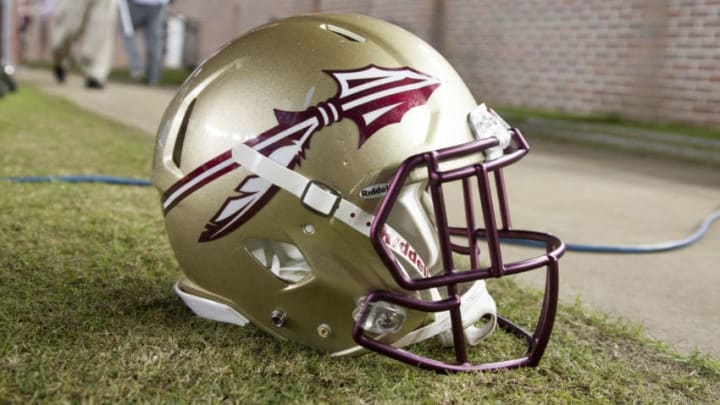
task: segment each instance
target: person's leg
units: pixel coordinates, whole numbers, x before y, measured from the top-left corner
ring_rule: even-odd
[[[82,66],[87,79],[86,83],[88,87],[102,87],[108,76],[112,65],[113,49],[113,42],[116,28],[117,10],[117,0],[94,0],[93,4],[89,11],[84,32],[83,44],[81,54]]]
[[[152,6],[153,10],[149,18],[147,28],[145,33],[146,37],[147,59],[147,79],[149,84],[154,85],[159,82],[163,61],[163,52],[166,15],[166,4]]]
[[[57,0],[55,8],[55,12],[49,24],[50,38],[50,42],[54,67],[54,73],[58,82],[64,82],[68,62],[71,55],[71,49],[73,44],[81,34],[88,4],[88,0]]]
[[[131,0],[119,0],[119,10],[121,34],[128,59],[129,76],[133,79],[138,79],[143,75],[144,67],[143,61],[138,50],[137,43],[137,37],[135,29],[137,25],[133,18],[134,13],[131,9]]]

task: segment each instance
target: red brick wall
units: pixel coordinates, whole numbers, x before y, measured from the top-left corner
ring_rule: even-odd
[[[446,0],[308,0],[304,1],[226,0],[176,0],[176,7],[203,20],[202,43],[210,49],[230,37],[271,19],[302,12],[358,12],[389,20],[415,33],[441,50],[465,79],[478,99],[497,105],[507,105],[584,114],[614,114],[642,120],[677,121],[720,127],[720,0]],[[223,5],[209,8],[209,3]]]
[[[507,2],[456,0],[448,3],[444,52],[470,84],[478,97],[495,103],[578,113],[616,114],[644,120],[681,121],[720,127],[720,0],[590,0],[518,0]]]
[[[358,12],[386,19],[406,28],[437,47],[453,64],[479,99],[495,105],[517,106],[582,114],[614,114],[641,120],[686,122],[720,128],[720,0],[364,0],[176,0],[172,8],[199,22],[199,54],[202,59],[226,41],[260,24],[294,14],[320,11],[329,12]],[[121,45],[118,40],[117,63],[125,63]]]
[[[667,11],[668,19],[664,34],[666,45],[661,63],[662,67],[658,75],[657,96],[662,99],[661,108],[662,112],[686,121],[708,124],[720,128],[720,0],[689,1],[671,0]]]

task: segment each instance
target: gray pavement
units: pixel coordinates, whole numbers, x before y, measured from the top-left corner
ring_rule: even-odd
[[[533,149],[525,159],[508,170],[507,177],[514,227],[550,231],[570,242],[601,244],[643,244],[683,238],[692,231],[706,215],[720,208],[720,169],[715,164],[699,164],[676,159],[665,153],[658,155],[626,148],[621,150],[584,146],[558,139],[548,142],[547,138],[534,136],[533,131],[524,131]],[[668,343],[686,354],[695,350],[720,356],[720,297],[720,224],[716,224],[700,242],[683,250],[645,255],[604,255],[569,252],[561,262],[561,297],[571,303],[578,297],[588,306],[642,325],[649,336]],[[48,72],[20,69],[17,76],[21,84],[31,84],[49,93],[63,96],[90,110],[154,134],[162,113],[173,94],[173,90],[112,83],[103,92],[83,89],[81,80],[73,77],[63,86],[56,85]],[[507,255],[526,255],[530,253],[527,248],[507,248]],[[535,275],[529,274],[523,279],[532,284],[542,283]]]
[[[522,163],[510,168],[507,177],[513,205],[514,226],[519,228],[546,229],[573,243],[610,244],[648,244],[684,238],[710,213],[720,208],[720,171],[716,168],[701,166],[660,158],[574,146],[539,144]],[[720,338],[717,333],[720,327],[720,223],[716,223],[699,243],[680,250],[654,254],[633,255],[570,253],[561,261],[561,294],[567,300],[579,295],[583,302],[608,313],[641,323],[651,337],[673,344],[680,351],[687,353],[696,350],[719,355]],[[543,282],[534,277],[536,283]]]
[[[140,129],[149,134],[155,134],[159,124],[162,114],[174,95],[176,89],[164,87],[151,87],[137,84],[112,82],[102,90],[92,90],[84,88],[84,79],[77,75],[69,75],[64,85],[57,84],[49,71],[37,69],[31,69],[20,66],[16,74],[17,79],[21,82],[30,84],[47,93],[68,98],[81,107],[93,111],[98,114]]]

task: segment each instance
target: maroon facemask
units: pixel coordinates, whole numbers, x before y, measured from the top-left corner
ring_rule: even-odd
[[[443,287],[447,297],[440,300],[426,300],[388,291],[373,291],[366,296],[364,305],[353,330],[353,336],[357,343],[371,350],[413,365],[442,372],[493,370],[537,365],[543,354],[552,331],[558,298],[558,261],[565,251],[565,244],[556,237],[546,233],[512,229],[503,175],[503,168],[516,162],[528,152],[528,145],[518,129],[512,129],[512,144],[500,158],[445,170],[440,169],[445,162],[456,161],[477,155],[499,145],[498,138],[491,137],[444,149],[412,156],[401,164],[378,211],[370,231],[370,237],[375,248],[395,280],[404,289],[418,291]],[[480,280],[502,277],[537,269],[546,267],[546,282],[543,302],[534,332],[529,333],[506,318],[498,316],[497,323],[502,330],[523,340],[527,349],[524,357],[482,364],[470,364],[463,330],[460,285]],[[440,274],[415,279],[408,276],[383,238],[383,232],[390,213],[403,187],[408,183],[410,174],[423,169],[427,174],[427,190],[431,196],[443,270]],[[449,311],[455,352],[455,364],[424,357],[396,347],[369,336],[363,325],[372,305],[378,302],[384,302],[413,310],[431,313]],[[547,253],[533,258],[507,263],[502,258],[501,243],[506,241],[529,241],[544,247]],[[443,185],[461,181],[465,215],[465,225],[450,226]],[[458,255],[466,257],[469,268],[458,268]],[[481,216],[478,216],[473,202],[479,199]],[[480,265],[481,257],[491,264],[486,267]],[[493,184],[498,207],[494,206]]]

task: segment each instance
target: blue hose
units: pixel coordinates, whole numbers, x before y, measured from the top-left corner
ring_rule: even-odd
[[[592,253],[634,254],[651,253],[655,253],[673,250],[688,246],[700,240],[708,230],[712,223],[720,218],[720,209],[707,216],[693,233],[686,238],[678,240],[653,244],[633,245],[613,245],[583,244],[567,243],[565,248],[569,251]],[[511,239],[504,238],[502,241],[509,244],[545,248],[544,244],[535,241]]]
[[[635,254],[664,252],[689,246],[702,238],[713,222],[720,219],[720,209],[708,215],[693,233],[684,239],[654,244],[634,245],[608,245],[567,243],[565,248],[569,251],[592,253]],[[58,182],[83,183],[102,183],[118,185],[145,186],[152,186],[150,180],[97,175],[72,175],[70,176],[39,176],[9,177],[4,179],[12,182],[23,183]],[[503,242],[508,244],[544,248],[544,244],[534,241],[502,238]]]
[[[67,176],[34,176],[10,177],[4,178],[8,181],[18,183],[30,183],[53,182],[86,183],[103,183],[117,185],[146,186],[151,186],[152,184],[149,180],[145,179],[125,178],[121,177],[98,175],[69,175]]]

